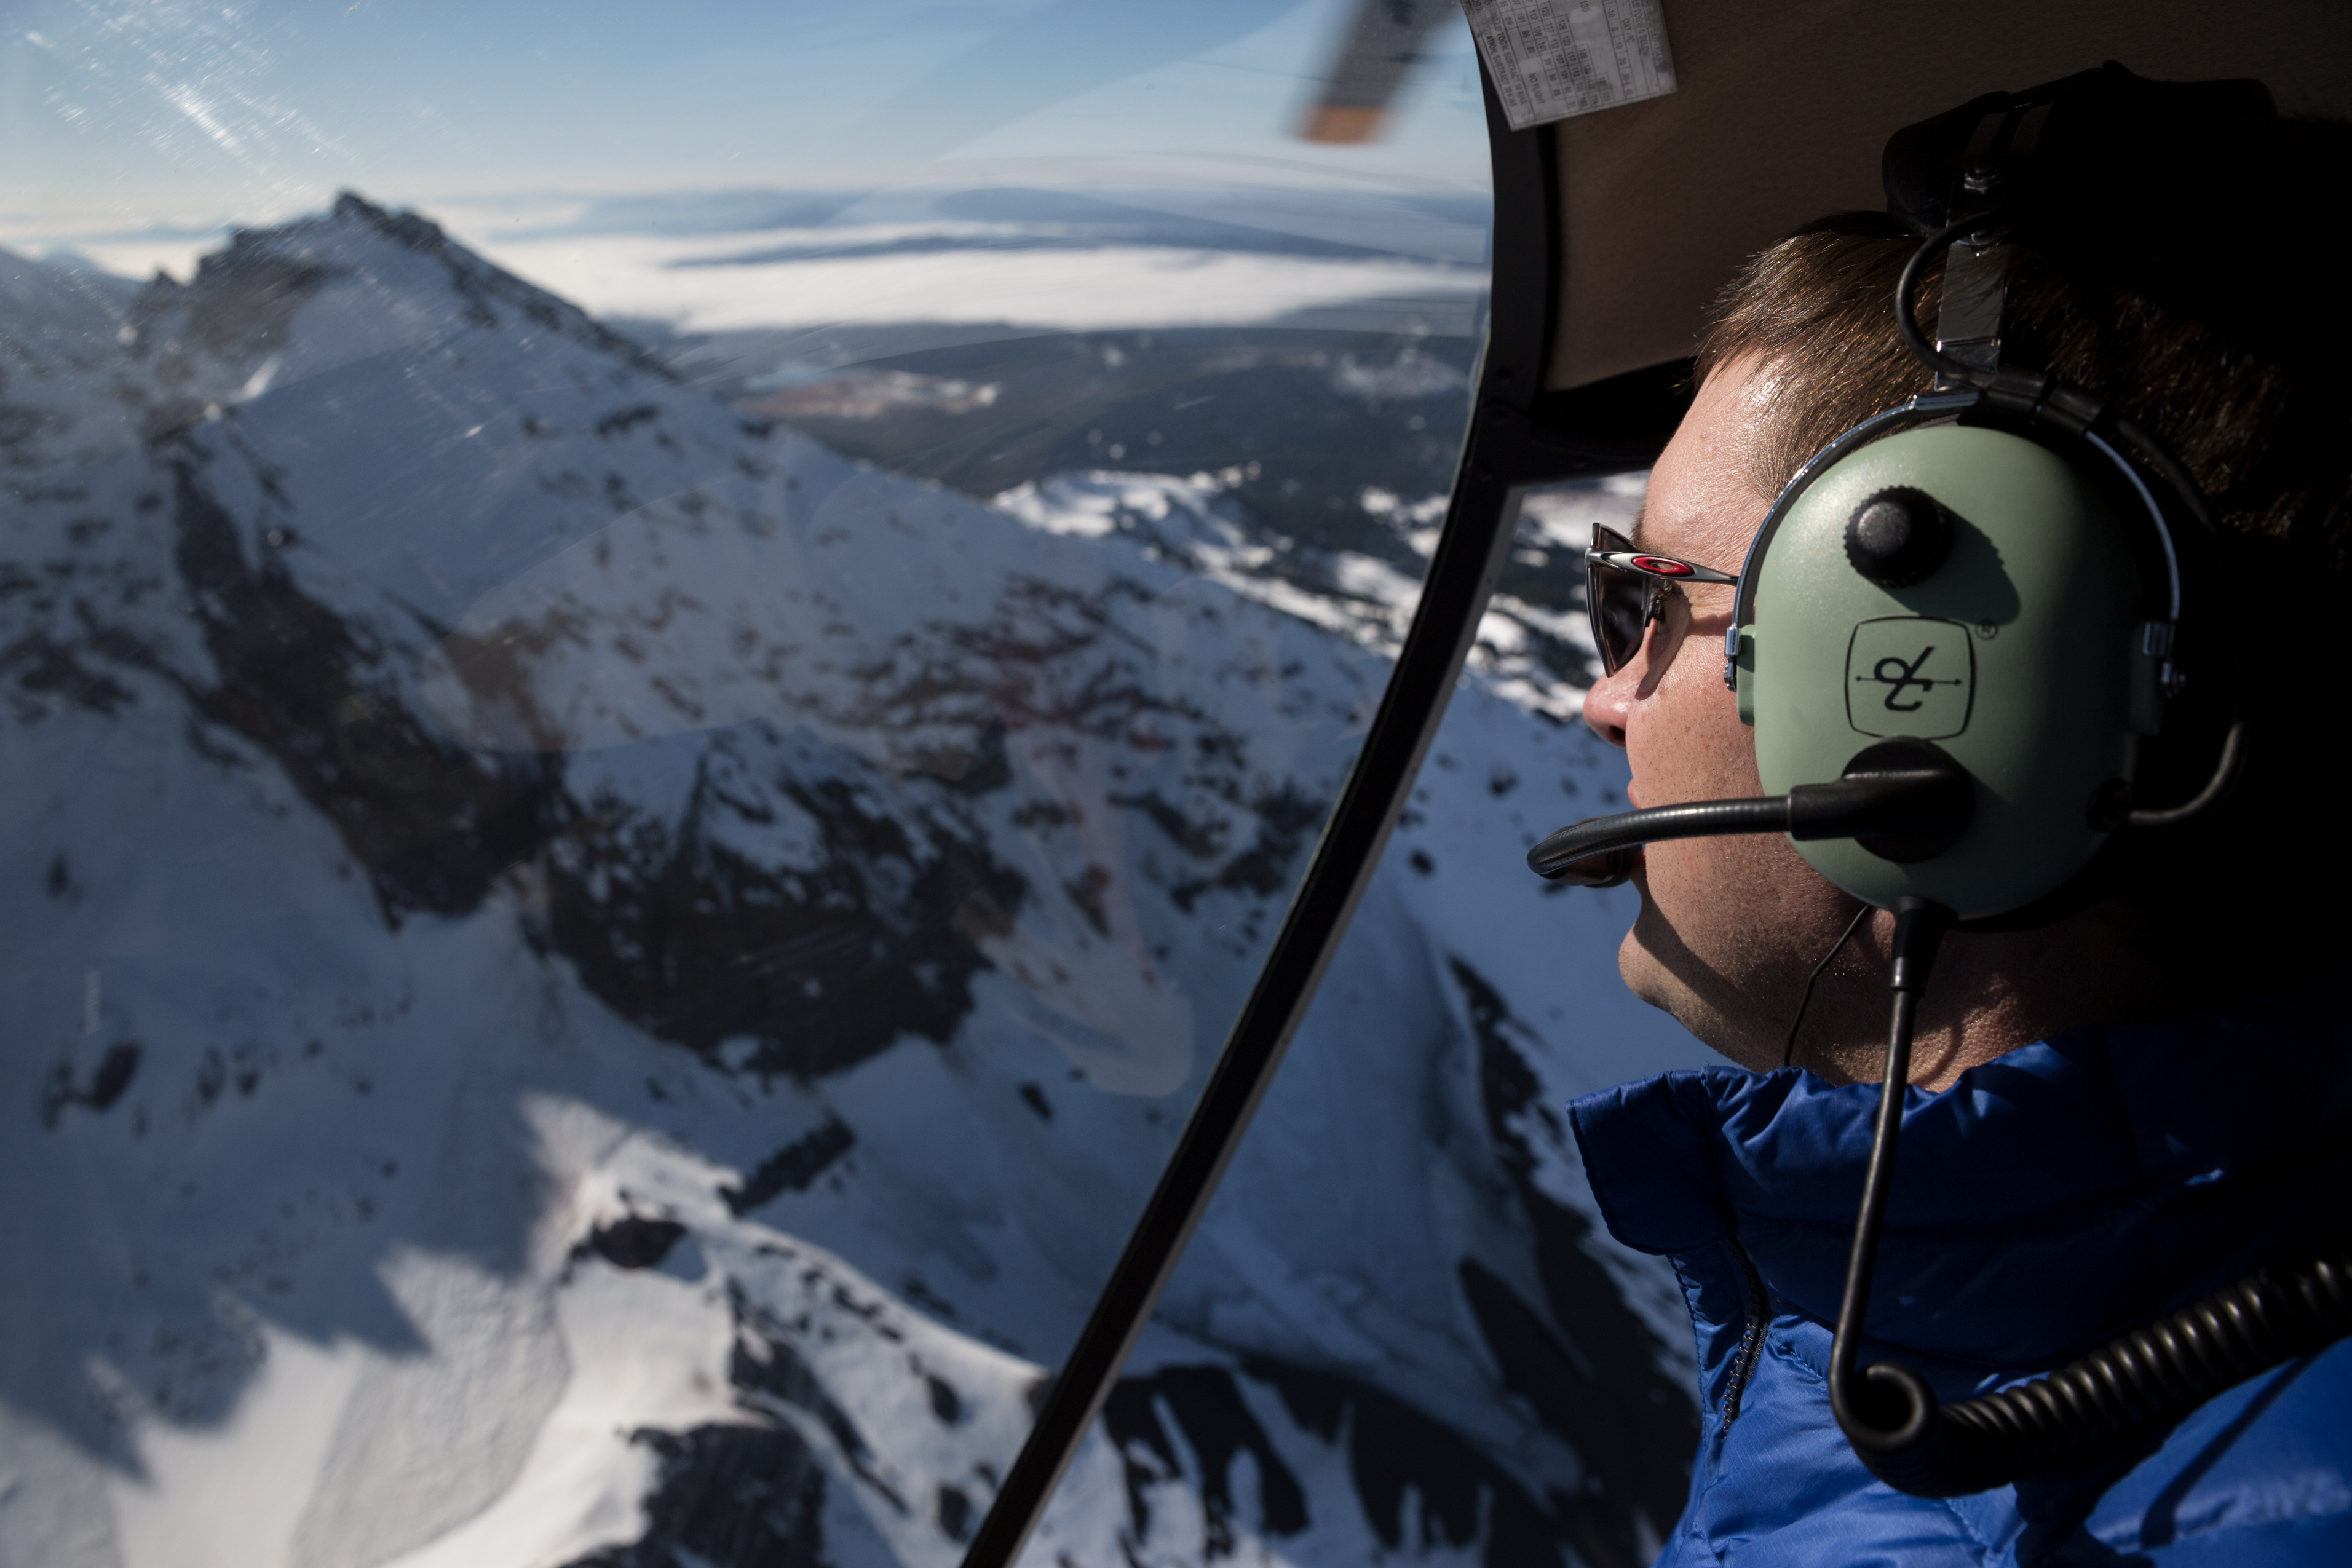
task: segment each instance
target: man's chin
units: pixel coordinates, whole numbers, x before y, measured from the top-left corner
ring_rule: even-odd
[[[1621,978],[1633,996],[1682,1020],[1684,1012],[1673,1005],[1682,991],[1659,958],[1651,939],[1664,921],[1650,895],[1644,868],[1638,860],[1631,883],[1640,894],[1640,910],[1622,942],[1618,955]]]
[[[1644,886],[1641,911],[1622,942],[1618,954],[1621,977],[1633,996],[1665,1013],[1705,1045],[1736,1061],[1744,1059],[1732,1047],[1724,1017],[1704,1001],[1689,984],[1676,974],[1663,954],[1675,954],[1690,962],[1689,950],[1649,897]]]
[[[1643,942],[1639,922],[1625,934],[1618,953],[1620,975],[1631,994],[1650,1005],[1672,1013],[1677,1010],[1671,1005],[1675,988],[1669,976]]]

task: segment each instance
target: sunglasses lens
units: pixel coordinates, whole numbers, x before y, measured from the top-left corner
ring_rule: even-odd
[[[1588,567],[1588,606],[1592,631],[1606,673],[1613,674],[1630,661],[1642,644],[1651,588],[1648,579],[1639,573],[1595,563]],[[1595,527],[1593,548],[1603,552],[1621,552],[1631,551],[1631,542],[1611,530]]]

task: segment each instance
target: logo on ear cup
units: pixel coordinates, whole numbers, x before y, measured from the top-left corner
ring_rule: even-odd
[[[1876,618],[1857,624],[1850,640],[1847,662],[1846,706],[1851,728],[1873,737],[1902,736],[1933,740],[1958,735],[1966,730],[1972,711],[1974,658],[1969,627],[1958,622],[1931,617],[1906,616]]]

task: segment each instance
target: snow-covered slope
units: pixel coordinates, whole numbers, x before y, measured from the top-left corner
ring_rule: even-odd
[[[630,343],[406,217],[346,197],[330,216],[257,235],[132,299],[61,269],[10,261],[0,292],[0,718],[5,746],[1,1208],[0,1562],[82,1564],[950,1563],[989,1500],[1244,994],[1387,669],[1357,618],[1263,603],[1192,554],[1088,523],[1083,497],[1036,490],[1009,511],[853,464],[686,388]],[[1517,866],[1524,844],[1611,790],[1614,763],[1578,735],[1484,691],[1463,694],[1407,825],[1157,1326],[1039,1537],[1036,1562],[1360,1561],[1369,1542],[1429,1560],[1623,1562],[1673,1511],[1688,1422],[1670,1282],[1601,1241],[1554,1107],[1570,1092],[1663,1065],[1665,1036],[1614,984],[1612,901],[1551,898]]]

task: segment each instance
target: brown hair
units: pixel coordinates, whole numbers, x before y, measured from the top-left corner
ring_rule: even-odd
[[[2183,957],[2219,963],[2223,948],[2245,947],[2253,984],[2275,973],[2291,948],[2326,937],[2293,920],[2239,930],[2228,917],[2352,874],[2352,844],[2326,833],[2292,857],[2245,853],[2252,827],[2290,819],[2340,791],[2331,755],[2352,720],[2352,689],[2335,674],[2315,683],[2296,672],[2341,663],[2333,647],[2348,616],[2342,580],[2352,557],[2352,336],[2336,273],[2348,258],[2338,232],[2352,204],[2352,125],[2279,121],[2264,150],[2220,191],[2204,183],[2177,203],[2101,204],[2093,191],[2057,217],[2014,229],[2002,327],[2003,358],[2105,395],[2181,460],[2203,490],[2225,535],[2221,578],[2231,608],[2217,640],[2261,661],[2229,679],[2231,659],[2208,652],[2185,709],[2141,766],[2149,803],[2185,800],[2210,773],[2231,689],[2241,691],[2252,726],[2249,766],[2225,810],[2147,839],[2124,836],[2104,887],[2125,895],[2152,942],[2179,944]],[[1903,348],[1893,317],[1897,280],[1919,240],[1881,216],[1850,215],[1814,226],[1754,256],[1720,295],[1703,336],[1695,375],[1754,356],[1776,379],[1748,456],[1756,489],[1769,498],[1837,434],[1930,386],[1930,374]],[[1940,269],[1926,279],[1916,312],[1932,335]]]
[[[2092,203],[2073,221],[2021,230],[2015,240],[2003,315],[2003,358],[2107,396],[2177,456],[2198,480],[2228,532],[2291,545],[2305,564],[2342,572],[2352,549],[2352,353],[2336,269],[2349,259],[2333,232],[2352,201],[2352,126],[2314,121],[2281,121],[2269,157],[2228,197],[2166,212],[2100,213]],[[1815,450],[1867,416],[1929,387],[1930,374],[1901,346],[1893,314],[1897,279],[1918,240],[1873,214],[1819,224],[1754,256],[1719,296],[1701,341],[1696,376],[1751,354],[1770,366],[1779,383],[1751,457],[1758,490],[1771,496]],[[1940,269],[1927,279],[1916,309],[1932,334]]]

